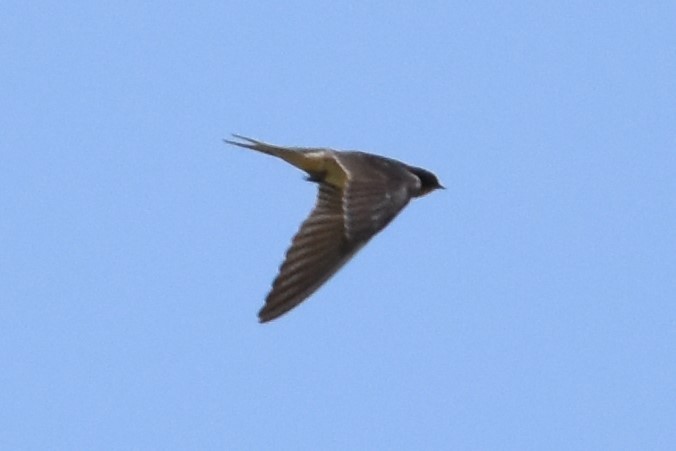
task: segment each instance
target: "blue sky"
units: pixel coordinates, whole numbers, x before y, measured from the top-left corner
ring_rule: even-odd
[[[676,39],[674,2],[381,2],[3,2],[0,8],[0,126],[2,130],[0,180],[0,447],[4,449],[286,449],[290,450],[401,449],[523,450],[528,449],[676,449]],[[221,139],[234,132],[281,144],[359,149],[390,156],[434,171],[449,189],[415,201],[314,297],[277,321],[261,326],[255,318],[292,236],[314,203],[315,186],[303,181],[301,172],[272,158],[224,145]]]

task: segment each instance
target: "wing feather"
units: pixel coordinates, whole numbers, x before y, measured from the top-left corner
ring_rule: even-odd
[[[352,241],[365,242],[387,226],[409,202],[408,185],[403,183],[392,183],[385,180],[355,180],[347,184],[345,191],[345,218],[346,234]]]
[[[308,218],[304,221],[292,242],[259,315],[260,322],[266,322],[276,318],[292,309],[312,294],[350,259],[362,246],[391,222],[410,200],[410,192],[421,182],[397,163],[358,152],[337,153],[334,172],[339,175],[319,183],[319,190],[316,205]]]
[[[320,183],[317,202],[310,216],[306,219],[293,239],[284,261],[280,267],[279,273],[272,285],[272,290],[268,295],[264,306],[259,313],[260,322],[269,321],[285,313],[299,304],[314,292],[327,280],[356,252],[357,248],[350,243],[345,235],[342,192],[340,189],[328,184]]]

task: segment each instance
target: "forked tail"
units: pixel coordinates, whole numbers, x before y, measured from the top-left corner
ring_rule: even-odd
[[[294,147],[286,147],[278,146],[266,143],[237,134],[231,135],[241,141],[223,139],[226,143],[260,152],[280,158],[287,162],[312,175],[324,170],[324,163],[322,157],[316,152],[320,149],[314,149]]]

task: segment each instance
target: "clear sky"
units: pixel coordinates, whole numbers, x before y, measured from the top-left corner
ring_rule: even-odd
[[[676,449],[676,3],[668,1],[534,2],[475,1],[369,2],[300,1],[282,2],[31,2],[4,0],[0,7],[0,449],[158,449],[305,450],[389,449],[526,450]],[[315,189],[298,170],[272,158],[221,143],[233,132],[280,144],[368,150],[433,170],[448,189],[415,201],[312,299],[278,320],[261,326],[255,318],[294,232],[314,204]]]

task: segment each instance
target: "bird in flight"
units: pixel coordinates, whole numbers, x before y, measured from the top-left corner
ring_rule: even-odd
[[[395,160],[359,151],[339,151],[327,148],[282,147],[234,134],[235,140],[223,140],[229,144],[254,150],[277,157],[306,172],[309,180],[318,184],[318,194],[315,206],[294,237],[263,306],[257,315],[261,323],[273,320],[291,310],[311,295],[333,275],[373,237],[390,223],[412,198],[423,196],[437,189],[444,188],[433,173]]]

